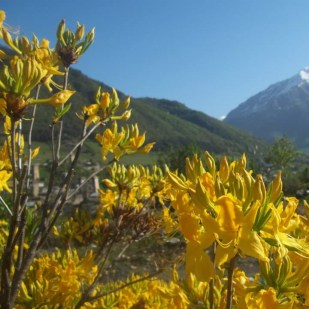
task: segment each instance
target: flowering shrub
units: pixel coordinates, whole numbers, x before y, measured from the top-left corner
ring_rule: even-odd
[[[187,274],[199,282],[206,282],[210,284],[208,293],[213,293],[203,305],[230,308],[233,304],[238,308],[267,308],[284,307],[289,308],[308,305],[308,293],[307,289],[309,253],[308,238],[308,218],[300,215],[296,211],[299,201],[293,197],[283,197],[281,177],[280,172],[273,181],[266,187],[261,175],[254,177],[252,171],[246,170],[246,158],[244,154],[239,161],[235,161],[229,164],[225,156],[221,159],[220,167],[216,167],[214,159],[206,152],[206,168],[200,158],[196,156],[191,160],[187,158],[186,165],[186,175],[168,172],[168,180],[171,185],[169,196],[177,215],[179,229],[187,241],[186,258],[186,268]],[[260,266],[260,271],[253,280],[249,279],[244,272],[237,269],[234,275],[235,261],[247,256],[256,259]],[[218,293],[217,281],[219,280],[219,297],[215,297]]]
[[[125,166],[118,162],[122,157],[136,153],[148,154],[155,143],[145,144],[146,134],[139,132],[138,124],[121,125],[131,117],[130,97],[121,102],[115,89],[109,93],[98,90],[92,103],[83,107],[77,115],[80,121],[80,138],[67,154],[61,153],[63,122],[70,109],[69,102],[76,92],[68,84],[70,67],[79,60],[94,41],[94,29],[85,34],[85,27],[79,24],[74,32],[67,28],[63,20],[58,26],[56,47],[50,48],[48,39],[39,40],[35,35],[31,41],[24,36],[13,38],[4,23],[5,13],[0,11],[0,36],[11,52],[0,51],[3,64],[0,70],[0,110],[3,138],[0,150],[0,201],[1,205],[0,240],[1,273],[0,282],[0,308],[242,308],[309,308],[309,206],[304,202],[304,216],[297,212],[299,201],[293,197],[285,197],[282,191],[281,172],[266,186],[262,177],[247,169],[245,155],[230,164],[225,156],[218,167],[208,151],[203,159],[196,155],[187,159],[184,174],[169,170],[164,171],[156,165],[150,168],[139,165]],[[121,257],[131,245],[148,237],[154,237],[162,243],[173,237],[181,238],[185,243],[185,276],[178,274],[176,261],[168,281],[156,275],[170,268],[159,261],[153,261],[157,271],[144,274],[131,274],[126,278],[111,278],[108,273],[114,270],[114,261]],[[46,194],[33,208],[29,207],[31,168],[40,151],[39,147],[34,148],[32,139],[38,104],[44,109],[48,106],[55,111],[50,121],[51,133],[51,163]],[[83,146],[93,133],[101,151],[102,167],[89,174],[77,188],[73,186],[74,179],[80,175],[77,166]],[[109,171],[102,181],[98,203],[91,210],[78,207],[72,214],[70,204],[71,200],[88,181],[105,170]],[[253,259],[259,267],[259,272],[250,277],[240,262],[246,257]],[[59,187],[55,179],[64,168],[65,175]],[[42,86],[52,93],[47,98],[40,96]],[[63,78],[63,85],[58,85],[54,80],[55,75]],[[29,131],[25,135],[24,122],[29,122]]]

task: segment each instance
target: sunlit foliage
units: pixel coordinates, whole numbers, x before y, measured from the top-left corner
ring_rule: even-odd
[[[152,167],[137,165],[126,166],[118,162],[124,156],[149,153],[155,143],[146,143],[146,133],[139,130],[138,124],[127,124],[132,112],[129,97],[121,101],[115,89],[110,92],[97,91],[92,102],[82,107],[76,115],[80,121],[79,138],[67,154],[62,152],[62,137],[63,125],[76,91],[70,88],[69,79],[70,67],[78,61],[94,41],[94,28],[85,35],[85,26],[78,23],[75,31],[68,29],[62,20],[58,26],[56,47],[51,48],[48,39],[39,40],[35,35],[31,39],[11,33],[5,23],[6,14],[0,10],[0,37],[11,52],[0,51],[1,64],[0,75],[0,106],[2,142],[0,148],[0,256],[1,266],[0,289],[0,308],[7,308],[242,308],[305,308],[309,306],[309,206],[293,197],[284,196],[280,171],[270,182],[247,168],[245,153],[239,160],[229,162],[225,155],[218,166],[210,153],[192,155],[179,169]],[[129,275],[121,276],[116,270],[115,264],[131,246],[145,239],[159,243],[174,241],[185,244],[184,265],[182,269],[181,257],[171,264],[158,260],[152,261],[153,269],[145,273],[135,273],[128,270]],[[32,132],[41,129],[35,127],[36,114],[44,111],[51,107],[55,112],[47,124],[50,128],[51,136],[50,167],[44,196],[31,207],[31,168],[41,150],[32,139]],[[78,163],[84,145],[92,134],[97,142],[102,161],[98,169],[81,175]],[[100,186],[97,199],[92,206],[77,206],[73,211],[72,200],[89,180],[100,175]],[[241,262],[249,257],[259,269],[255,274],[249,274]],[[48,97],[41,97],[40,87],[46,87],[49,92]],[[55,74],[64,79],[60,86],[54,80]],[[75,179],[82,176],[84,180],[76,185]],[[165,271],[164,279],[158,275]],[[25,123],[30,128],[26,132]]]

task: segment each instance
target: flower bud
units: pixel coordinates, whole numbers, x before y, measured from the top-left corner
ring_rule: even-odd
[[[93,41],[95,36],[95,28],[91,28],[93,29],[88,33],[86,37],[86,41],[87,41],[89,45],[92,44]]]
[[[126,120],[130,119],[132,110],[129,110],[125,112],[121,115],[121,120],[128,121]]]
[[[124,109],[128,109],[130,105],[130,97],[127,97],[123,103],[123,107]]]
[[[60,43],[66,46],[65,40],[64,40],[63,36],[65,29],[65,21],[64,19],[62,20],[61,21],[58,26],[57,33],[57,38]]]
[[[211,155],[210,155],[208,151],[206,151],[205,154],[206,163],[209,170],[212,176],[213,175],[214,175],[216,171],[216,166],[215,161]]]
[[[224,184],[228,179],[229,177],[229,167],[226,156],[224,156],[221,160],[219,172],[220,179],[221,179]]]
[[[85,27],[84,25],[79,25],[78,23],[78,27],[75,33],[75,38],[76,42],[81,40],[82,39],[84,35]]]
[[[56,108],[61,106],[64,105],[75,92],[75,91],[66,90],[62,90],[55,94],[51,97],[46,99],[33,99],[29,102],[32,104],[47,104],[51,105]]]
[[[41,46],[43,48],[49,48],[49,44],[50,44],[49,40],[45,39],[42,39]]]
[[[102,109],[107,109],[109,107],[110,103],[110,97],[109,93],[105,92],[104,91],[101,95],[101,97],[100,104]]]
[[[104,179],[103,181],[102,179],[103,184],[107,187],[109,188],[113,188],[117,187],[117,184],[108,179]]]

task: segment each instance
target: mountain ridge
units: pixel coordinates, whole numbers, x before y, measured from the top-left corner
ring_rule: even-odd
[[[141,131],[147,130],[146,138],[148,142],[156,141],[155,151],[164,151],[173,147],[179,148],[190,145],[194,145],[217,154],[228,154],[239,155],[244,152],[254,154],[261,152],[265,149],[265,143],[261,140],[251,136],[232,126],[205,114],[191,109],[179,102],[162,99],[145,97],[141,98],[131,98],[132,115],[129,123],[138,123]],[[76,129],[80,121],[75,115],[81,109],[83,105],[93,103],[95,94],[99,86],[105,91],[111,91],[111,87],[99,81],[93,79],[84,74],[80,71],[75,69],[70,69],[69,85],[71,89],[77,90],[76,94],[71,98],[72,103],[71,112],[65,115],[63,136],[69,142],[76,134]],[[49,134],[49,129],[46,123],[52,116],[53,109],[42,108],[39,106],[35,125],[41,129],[33,131],[33,139],[39,141],[46,141],[46,138]],[[122,92],[117,90],[120,100],[124,99],[127,96]]]
[[[228,123],[256,136],[271,142],[277,138],[287,136],[293,140],[298,147],[306,149],[309,145],[309,137],[306,132],[309,130],[309,120],[307,116],[309,113],[309,68],[306,67],[290,78],[273,84],[249,98],[244,102],[239,105],[228,114],[224,120],[224,122]]]

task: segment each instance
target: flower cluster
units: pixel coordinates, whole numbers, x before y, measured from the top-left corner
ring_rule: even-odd
[[[270,183],[247,168],[245,155],[230,164],[225,156],[218,165],[207,151],[203,159],[195,155],[191,159],[187,158],[184,174],[169,170],[165,172],[157,166],[147,167],[139,165],[126,166],[114,162],[126,155],[149,152],[155,143],[145,144],[145,134],[140,132],[137,124],[119,126],[131,117],[130,98],[119,98],[115,88],[108,92],[98,89],[93,103],[83,107],[77,116],[82,122],[80,138],[67,154],[63,154],[62,144],[64,115],[69,112],[70,104],[65,104],[76,91],[68,87],[69,70],[72,64],[76,63],[94,41],[94,28],[85,35],[85,26],[78,23],[75,32],[68,29],[62,20],[58,26],[56,47],[50,48],[48,39],[39,40],[35,35],[30,41],[26,36],[14,37],[4,23],[6,15],[0,10],[0,37],[12,52],[0,51],[0,111],[4,139],[0,147],[0,308],[180,308],[309,308],[309,205],[304,201],[302,214],[298,211],[299,202],[296,198],[283,195],[280,171]],[[152,241],[164,242],[168,239],[185,245],[185,277],[180,277],[175,266],[170,281],[164,281],[154,276],[168,266],[152,260],[156,273],[122,275],[113,267],[129,247],[150,236]],[[31,209],[27,203],[31,196],[31,162],[39,154],[39,147],[32,149],[32,137],[37,104],[53,106],[55,111],[51,123],[51,166],[44,197]],[[77,163],[88,138],[99,128],[103,130],[95,136],[101,147],[101,157],[104,164],[95,171],[82,170]],[[97,202],[90,206],[67,207],[87,182],[107,168],[108,176],[104,174]],[[243,258],[250,258],[259,269],[255,275],[246,273],[241,267]],[[51,94],[44,98],[39,97],[41,86],[45,86]],[[56,74],[63,79],[62,87],[53,80]],[[27,133],[23,125],[27,120],[30,124]],[[113,280],[111,273],[119,275]],[[76,177],[86,179],[76,182]]]
[[[111,128],[106,129],[102,134],[97,134],[96,137],[97,141],[102,145],[101,151],[102,155],[102,160],[105,161],[109,153],[113,153],[115,161],[119,159],[126,154],[132,154],[137,153],[146,154],[150,152],[153,147],[155,143],[148,143],[142,148],[145,141],[145,133],[139,136],[139,129],[137,124],[129,126],[121,127],[120,131],[118,131],[118,126],[116,120],[112,124]]]
[[[97,92],[95,99],[95,103],[84,107],[82,115],[78,116],[82,119],[86,118],[86,124],[88,127],[91,123],[95,124],[99,122],[103,124],[110,120],[128,120],[131,115],[131,110],[128,109],[130,104],[130,97],[127,97],[121,104],[118,96],[117,92],[113,87],[111,96],[109,92],[101,92],[100,86]],[[121,111],[125,111],[120,115],[115,115],[115,113]]]
[[[283,198],[281,177],[281,173],[266,187],[261,175],[254,176],[252,171],[246,170],[246,158],[244,154],[239,161],[235,161],[229,164],[226,157],[223,157],[217,170],[214,159],[206,151],[205,158],[207,169],[203,164],[202,160],[195,155],[192,160],[186,159],[186,175],[168,172],[168,180],[172,188],[169,194],[172,205],[177,214],[179,229],[187,241],[186,260],[186,270],[188,276],[193,276],[198,282],[212,282],[220,273],[222,282],[228,279],[225,269],[233,268],[236,258],[240,259],[247,256],[255,259],[259,262],[261,270],[253,283],[243,274],[242,279],[247,285],[238,296],[234,296],[234,303],[240,308],[265,308],[261,304],[270,300],[279,305],[287,304],[289,308],[293,305],[308,304],[307,280],[308,282],[307,266],[309,262],[308,225],[308,219],[296,213],[298,202],[297,198],[287,197]],[[223,288],[220,294],[227,293]]]
[[[34,261],[25,279],[22,283],[16,308],[34,307],[44,306],[47,308],[61,304],[66,308],[72,308],[73,304],[76,303],[84,286],[90,283],[98,270],[94,260],[94,256],[91,251],[87,252],[83,257],[79,256],[76,250],[62,252],[58,250],[50,254],[43,255]]]

